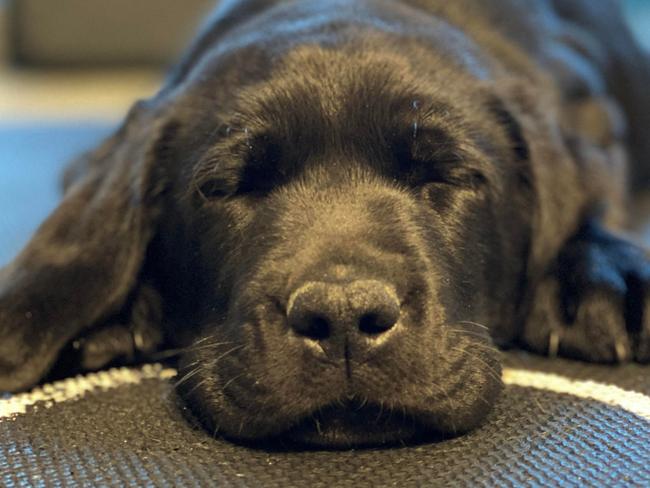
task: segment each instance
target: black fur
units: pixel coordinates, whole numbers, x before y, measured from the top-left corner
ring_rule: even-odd
[[[167,347],[181,348],[179,390],[209,430],[246,441],[279,437],[332,446],[407,441],[430,433],[455,434],[473,428],[486,417],[501,387],[497,345],[519,343],[542,353],[561,354],[595,361],[650,360],[650,268],[645,252],[612,232],[622,228],[626,194],[626,151],[642,162],[648,157],[646,129],[650,64],[624,27],[614,2],[559,1],[266,1],[224,1],[158,95],[135,106],[120,130],[100,147],[76,161],[65,175],[66,197],[21,254],[0,276],[0,390],[25,390],[45,376],[59,358],[85,369],[99,368],[118,358],[128,361],[153,358]],[[635,187],[643,187],[648,169],[633,172]],[[604,25],[594,10],[600,8],[610,21]],[[627,138],[623,120],[634,124]]]

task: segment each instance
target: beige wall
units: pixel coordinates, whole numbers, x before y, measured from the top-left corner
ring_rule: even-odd
[[[174,59],[191,37],[202,18],[217,2],[213,0],[9,0],[14,31],[12,49],[19,60],[29,64],[87,65],[118,64],[167,63]]]
[[[6,62],[9,56],[9,39],[10,33],[9,29],[10,25],[8,15],[8,0],[0,0],[0,65]]]

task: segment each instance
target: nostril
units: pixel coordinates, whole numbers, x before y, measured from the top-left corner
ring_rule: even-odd
[[[359,330],[364,333],[370,335],[378,335],[388,331],[396,324],[397,318],[393,314],[367,313],[360,317],[358,324]]]
[[[328,297],[329,286],[324,283],[308,282],[292,293],[287,303],[287,318],[288,324],[295,334],[307,338],[318,341],[326,340],[332,335],[335,325],[336,317],[332,315],[334,304]]]
[[[331,335],[331,321],[321,312],[320,307],[311,306],[310,300],[300,297],[292,303],[287,314],[288,324],[297,335],[318,341],[326,339]]]
[[[312,315],[304,318],[302,324],[294,324],[293,329],[298,334],[317,341],[327,339],[330,335],[330,323],[324,316],[318,315]]]

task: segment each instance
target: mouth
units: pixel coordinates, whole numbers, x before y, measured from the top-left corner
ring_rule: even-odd
[[[432,436],[433,432],[401,407],[391,408],[385,405],[361,404],[351,401],[325,407],[307,417],[287,431],[281,437],[293,443],[317,447],[338,448],[343,448],[400,444],[416,442],[426,436]]]

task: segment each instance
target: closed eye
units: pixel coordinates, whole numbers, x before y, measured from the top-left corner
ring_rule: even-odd
[[[197,192],[203,200],[211,200],[217,198],[230,196],[236,192],[239,179],[239,169],[238,165],[232,164],[224,164],[218,160],[209,160],[200,162],[193,178],[193,185]]]
[[[282,151],[280,145],[271,141],[267,138],[259,138],[252,142],[249,153],[241,172],[240,175],[237,193],[242,194],[266,194],[286,182],[287,171],[282,164]]]
[[[226,197],[232,197],[240,195],[263,196],[282,184],[286,181],[286,168],[282,167],[282,154],[281,147],[265,135],[253,137],[247,136],[243,138],[232,139],[214,146],[209,152],[208,156],[203,158],[198,165],[194,177],[194,185],[201,196],[207,200]]]
[[[398,175],[400,179],[411,186],[416,187],[432,182],[446,182],[450,169],[461,164],[463,157],[456,142],[441,128],[419,128],[415,127],[413,132],[401,136],[392,146]]]
[[[489,182],[479,164],[475,164],[477,155],[468,149],[467,142],[461,144],[442,128],[432,127],[419,128],[417,133],[402,136],[397,143],[393,145],[399,179],[411,186],[417,188],[433,184],[442,184],[451,185],[468,189],[477,189]]]

